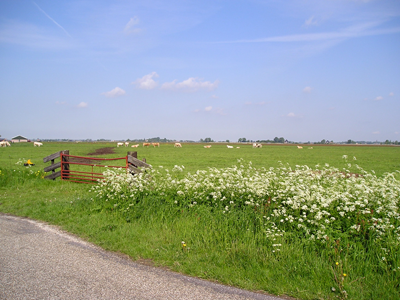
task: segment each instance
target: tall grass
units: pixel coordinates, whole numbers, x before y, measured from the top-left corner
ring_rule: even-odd
[[[346,161],[345,168],[339,169],[326,165],[312,169],[306,166],[298,166],[294,169],[284,165],[278,168],[258,169],[239,161],[239,166],[219,169],[215,168],[181,176],[183,166],[176,166],[171,170],[152,170],[135,177],[125,173],[110,170],[105,172],[106,180],[93,188],[97,204],[105,211],[116,212],[129,222],[138,220],[149,229],[164,233],[156,239],[160,243],[153,245],[160,254],[155,253],[173,265],[172,261],[163,256],[164,251],[170,255],[174,248],[181,247],[175,256],[183,260],[177,269],[248,288],[300,296],[303,289],[307,291],[305,298],[321,294],[325,297],[353,298],[364,299],[399,296],[400,266],[399,262],[400,244],[400,215],[399,211],[400,183],[391,172],[379,178],[355,165],[356,173],[350,171],[352,164]],[[290,284],[276,284],[275,277]],[[375,289],[378,282],[384,289]]]

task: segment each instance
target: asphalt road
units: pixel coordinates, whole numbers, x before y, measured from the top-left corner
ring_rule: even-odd
[[[214,283],[134,262],[128,258],[102,249],[49,225],[32,220],[0,214],[0,299],[183,299],[187,300],[196,299],[245,299],[278,300],[282,298],[256,293]]]

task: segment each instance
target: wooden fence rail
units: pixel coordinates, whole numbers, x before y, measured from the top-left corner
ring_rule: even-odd
[[[51,154],[43,159],[44,163],[51,161],[51,165],[44,168],[44,172],[52,172],[52,174],[46,176],[45,178],[55,180],[58,176],[63,180],[67,180],[84,183],[95,183],[100,179],[104,178],[102,174],[93,172],[93,167],[107,167],[101,164],[102,161],[119,160],[125,160],[125,166],[109,166],[116,168],[124,168],[134,175],[142,172],[140,168],[144,169],[147,168],[151,168],[151,165],[147,164],[145,159],[141,160],[137,159],[137,152],[128,152],[127,156],[119,158],[99,158],[89,157],[73,156],[69,154],[69,150],[64,150]],[[87,172],[77,171],[71,170],[71,166],[75,165],[88,166],[92,166],[92,172]],[[59,162],[55,163],[55,159],[60,158]],[[59,167],[61,170],[56,172]]]

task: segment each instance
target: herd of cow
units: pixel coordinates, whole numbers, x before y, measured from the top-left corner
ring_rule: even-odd
[[[5,140],[0,142],[0,147],[4,147],[11,146],[11,144],[7,141]],[[36,146],[39,147],[43,145],[43,143],[39,142],[34,142],[33,144],[35,148]]]
[[[148,147],[152,145],[154,147],[160,147],[160,143],[149,143],[145,142],[144,144],[143,142],[143,147]],[[4,147],[11,146],[9,142],[7,141],[1,141],[0,143],[0,147]],[[129,146],[129,142],[118,142],[117,145],[117,147],[122,146],[128,147]],[[253,148],[262,148],[262,144],[258,143],[253,143]],[[43,145],[43,143],[39,142],[34,142],[34,147],[39,147]],[[181,143],[176,143],[175,142],[174,147],[182,147]],[[139,144],[135,144],[130,147],[136,148],[139,147]],[[211,145],[205,145],[204,148],[211,148]],[[234,148],[233,146],[227,145],[227,148]],[[304,147],[300,146],[296,146],[300,149],[301,149]],[[309,147],[309,149],[312,149],[312,147]],[[235,148],[239,148],[241,147],[237,147]]]
[[[143,147],[147,147],[151,145],[155,147],[160,147],[160,144],[158,143],[143,143]],[[129,142],[124,142],[126,143],[121,142],[118,142],[117,145],[117,147],[122,146],[128,147],[129,146]],[[135,144],[135,145],[130,146],[134,148],[140,147],[139,146],[139,144]]]

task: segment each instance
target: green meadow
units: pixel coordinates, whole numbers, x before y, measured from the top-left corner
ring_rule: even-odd
[[[172,144],[161,144],[159,148],[149,147],[117,147],[115,143],[46,143],[41,147],[21,143],[0,149],[0,212],[31,218],[54,224],[108,250],[124,253],[140,262],[169,268],[175,271],[263,293],[289,296],[300,299],[400,299],[400,211],[399,207],[400,189],[400,147],[380,146],[340,146],[304,145],[302,150],[293,145],[264,145],[260,149],[248,144],[229,144],[235,147],[229,150],[225,144],[214,144],[207,150],[203,144],[182,144],[183,148],[174,148]],[[136,177],[124,174],[109,172],[104,183],[91,185],[43,179],[44,157],[61,150],[70,150],[71,155],[84,156],[106,147],[113,147],[115,153],[95,157],[123,157],[130,151],[137,151],[139,159],[145,158],[154,168]],[[29,167],[22,166],[29,158],[36,165]]]

